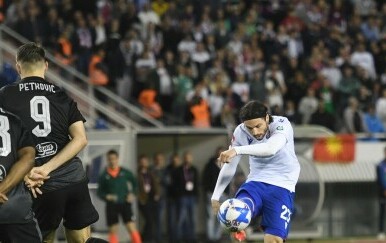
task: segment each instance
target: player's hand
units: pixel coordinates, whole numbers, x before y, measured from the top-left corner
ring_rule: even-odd
[[[218,158],[218,161],[221,163],[229,163],[231,159],[235,157],[237,154],[235,149],[231,147],[228,150],[221,152]]]
[[[24,182],[25,184],[31,192],[34,198],[37,198],[37,196],[42,194],[42,191],[38,188],[41,187],[44,183],[44,181],[42,180],[34,180],[30,179],[28,175],[27,174],[24,178]]]
[[[218,212],[220,207],[220,202],[217,200],[211,200],[212,211],[214,215],[217,215]]]
[[[7,200],[8,202],[8,199],[6,195],[2,193],[0,193],[0,204],[2,204],[6,202]]]
[[[41,167],[36,167],[32,168],[28,175],[28,178],[35,181],[42,181],[46,180],[50,178],[50,176],[48,176],[49,172],[49,171],[46,170],[44,166],[39,166]]]

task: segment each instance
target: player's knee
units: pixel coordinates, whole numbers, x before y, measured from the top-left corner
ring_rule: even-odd
[[[85,243],[108,243],[108,241],[102,239],[91,237],[90,238],[89,237]]]
[[[280,237],[268,234],[265,234],[264,239],[264,243],[283,243],[283,239]]]

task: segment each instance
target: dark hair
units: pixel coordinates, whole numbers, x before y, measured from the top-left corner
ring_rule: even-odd
[[[33,42],[28,43],[24,44],[23,45],[19,47],[17,52],[16,59],[17,62],[26,63],[37,63],[35,62],[45,61],[45,53],[44,49]]]
[[[114,155],[118,156],[118,152],[117,151],[112,149],[113,150],[109,150],[107,153],[107,156]]]
[[[256,100],[252,100],[254,101],[250,101],[243,106],[240,111],[239,117],[242,122],[253,119],[260,118],[265,118],[268,113],[269,116],[269,122],[270,124],[273,120],[271,116],[268,112],[268,108],[261,102]]]

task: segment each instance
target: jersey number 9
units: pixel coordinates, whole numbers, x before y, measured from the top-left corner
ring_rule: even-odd
[[[42,96],[34,96],[30,101],[30,106],[31,118],[35,120],[37,122],[41,122],[43,126],[42,125],[42,129],[38,124],[32,131],[32,132],[35,136],[40,137],[45,137],[49,135],[51,131],[50,107],[50,105],[49,101],[46,97]]]

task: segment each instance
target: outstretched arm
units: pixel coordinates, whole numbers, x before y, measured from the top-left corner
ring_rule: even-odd
[[[267,157],[271,156],[275,154],[283,147],[284,147],[287,141],[285,135],[281,133],[275,133],[269,138],[267,142],[241,146],[235,146],[221,153],[219,157],[219,161],[223,163],[229,163],[229,161],[237,155],[249,155],[261,157]]]
[[[219,199],[224,191],[231,181],[236,171],[239,162],[241,158],[241,156],[237,156],[232,159],[231,163],[228,163],[224,164],[219,174],[214,191],[211,198],[212,202],[212,208],[214,213],[217,214],[218,210],[219,210],[220,204]]]
[[[280,149],[284,147],[287,141],[285,135],[281,133],[275,133],[271,138],[270,137],[266,143],[264,143],[249,145],[234,147],[235,150],[237,155],[241,154],[257,156],[262,157],[268,157],[273,155],[277,153]]]

